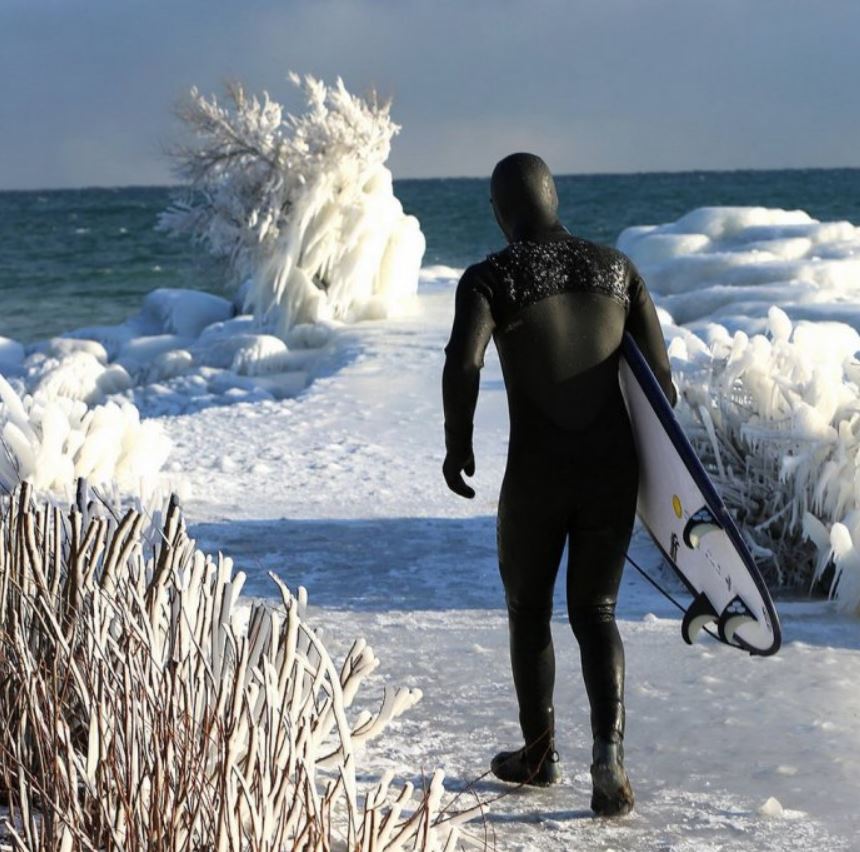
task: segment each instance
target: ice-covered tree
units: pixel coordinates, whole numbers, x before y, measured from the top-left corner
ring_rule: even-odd
[[[393,193],[391,172],[385,167],[392,139],[399,129],[390,116],[390,103],[352,95],[339,77],[332,87],[314,77],[289,74],[292,82],[303,89],[308,109],[298,117],[287,113],[265,91],[261,98],[247,94],[241,84],[228,85],[225,103],[193,89],[179,112],[192,140],[175,152],[177,172],[188,186],[188,195],[163,214],[159,225],[170,232],[188,235],[226,263],[229,283],[242,288],[246,307],[281,335],[296,323],[327,319],[348,320],[389,315],[414,296],[425,242],[416,218],[406,215]]]

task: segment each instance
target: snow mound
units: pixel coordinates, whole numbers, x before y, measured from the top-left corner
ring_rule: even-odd
[[[769,797],[763,805],[758,808],[758,813],[763,816],[773,818],[778,818],[784,816],[784,810],[780,802],[775,797]]]
[[[804,212],[754,207],[705,207],[692,211],[673,223],[628,228],[620,234],[617,244],[637,265],[649,287],[677,323],[692,326],[716,320],[733,330],[762,331],[769,306],[779,304],[792,319],[839,320],[860,328],[860,229],[849,222],[819,222]]]
[[[221,297],[195,291],[160,289],[148,294],[140,311],[119,325],[86,327],[25,348],[13,340],[0,341],[0,374],[5,374],[16,393],[46,400],[62,399],[80,401],[91,407],[113,400],[136,405],[144,417],[193,411],[214,405],[282,399],[298,395],[320,371],[339,365],[339,344],[336,333],[342,322],[297,323],[283,338],[273,333],[273,323],[265,324],[250,314],[234,316],[235,306]]]

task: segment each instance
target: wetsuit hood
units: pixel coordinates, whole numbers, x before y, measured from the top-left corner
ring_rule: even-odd
[[[564,229],[558,219],[558,198],[553,177],[546,163],[538,156],[528,153],[514,153],[504,158],[495,166],[491,179],[491,200],[497,221],[509,242],[528,239],[540,239]]]

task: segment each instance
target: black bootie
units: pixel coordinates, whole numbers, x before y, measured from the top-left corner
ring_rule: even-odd
[[[544,741],[513,751],[501,751],[491,760],[491,771],[497,778],[508,783],[523,784],[540,787],[548,787],[561,781],[561,774],[559,756],[552,741]]]
[[[623,744],[620,738],[608,739],[595,735],[593,749],[593,762],[591,766],[593,789],[591,808],[597,816],[606,817],[622,816],[630,812],[634,805],[634,795],[623,765]]]

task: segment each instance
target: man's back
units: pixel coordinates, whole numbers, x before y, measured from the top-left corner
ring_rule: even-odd
[[[467,270],[461,281],[457,304],[466,314],[460,323],[456,318],[447,355],[478,364],[482,355],[474,349],[486,344],[486,334],[475,334],[475,328],[487,329],[490,324],[502,365],[509,401],[512,443],[529,442],[540,436],[551,444],[570,442],[572,435],[600,422],[604,413],[624,417],[618,381],[618,353],[625,327],[635,336],[671,401],[673,392],[665,348],[653,305],[633,264],[619,251],[572,236],[561,228],[539,240],[517,241]]]

